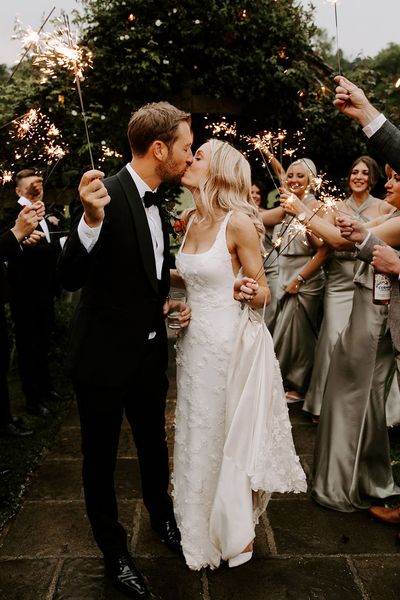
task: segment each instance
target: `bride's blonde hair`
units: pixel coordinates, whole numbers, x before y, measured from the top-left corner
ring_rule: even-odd
[[[249,163],[242,153],[226,142],[212,138],[208,140],[211,150],[209,170],[204,181],[200,182],[200,197],[207,219],[212,219],[214,209],[217,207],[227,212],[235,210],[248,215],[253,222],[260,240],[260,247],[264,253],[263,243],[265,232],[264,226],[259,217],[258,209],[251,196],[251,169]],[[188,217],[194,211],[189,211]]]

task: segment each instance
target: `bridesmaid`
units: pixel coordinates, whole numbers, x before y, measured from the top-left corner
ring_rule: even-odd
[[[277,309],[277,299],[276,295],[278,276],[278,262],[271,259],[266,262],[265,272],[271,294],[271,300],[265,309],[265,322],[272,335],[275,322]],[[265,186],[261,181],[253,180],[251,188],[251,196],[259,211],[260,217],[261,219],[263,213],[267,211],[266,194]],[[274,227],[272,226],[265,226],[266,234],[264,241],[265,249],[267,253],[274,255],[272,242]],[[267,266],[269,262],[271,266]]]
[[[311,414],[313,422],[318,422],[324,390],[334,347],[341,332],[347,323],[352,309],[354,286],[353,280],[357,254],[354,250],[333,249],[325,266],[326,278],[323,306],[323,317],[315,352],[315,359],[310,384],[305,399],[303,410]],[[334,227],[336,215],[344,213],[352,217],[360,218],[363,222],[367,222],[394,211],[389,205],[378,198],[373,197],[369,192],[377,185],[379,172],[377,163],[370,156],[361,156],[355,160],[348,174],[346,188],[350,192],[350,196],[344,201],[338,201],[334,209],[326,211],[324,219],[332,226],[328,236],[327,231],[320,233],[316,217],[306,226],[311,229],[316,228],[316,233],[322,237],[327,244],[335,247],[335,242],[343,243],[338,229]],[[303,203],[297,201],[288,203],[282,202],[291,214],[308,213]]]
[[[276,354],[280,364],[288,403],[297,402],[303,399],[308,386],[313,363],[315,346],[318,335],[318,317],[325,279],[322,267],[328,255],[328,250],[318,238],[308,233],[298,232],[298,223],[304,220],[305,214],[298,214],[296,221],[284,212],[283,208],[277,208],[263,213],[262,218],[265,225],[274,224],[283,218],[283,222],[278,232],[280,243],[277,297],[279,306],[273,337]],[[316,167],[310,159],[304,158],[292,163],[286,172],[286,185],[302,202],[308,210],[312,211],[321,206],[312,193],[312,183],[317,174]],[[278,221],[272,220],[279,217]]]
[[[353,305],[348,323],[340,335],[333,352],[324,395],[315,448],[314,480],[312,490],[312,497],[323,506],[346,512],[369,507],[373,498],[386,498],[400,492],[393,481],[386,424],[385,404],[395,369],[394,356],[389,337],[386,333],[387,306],[372,304],[372,268],[364,262],[356,271]],[[384,221],[400,215],[400,193],[389,195],[390,204],[397,208],[393,213],[380,216],[378,221]],[[380,230],[385,224],[372,227],[370,222],[370,229],[378,238]]]

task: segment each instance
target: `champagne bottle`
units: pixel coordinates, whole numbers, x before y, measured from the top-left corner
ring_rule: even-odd
[[[390,277],[381,273],[374,271],[373,276],[373,303],[379,305],[386,305],[390,303],[391,289],[391,284]]]

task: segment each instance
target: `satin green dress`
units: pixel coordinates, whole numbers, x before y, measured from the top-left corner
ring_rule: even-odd
[[[284,386],[286,390],[296,390],[301,396],[307,391],[314,359],[314,351],[318,336],[318,320],[325,280],[325,276],[322,267],[311,277],[301,285],[297,294],[286,294],[285,289],[289,282],[296,278],[306,264],[316,252],[309,240],[307,235],[303,233],[297,235],[290,225],[293,221],[291,216],[287,215],[281,229],[283,239],[280,246],[278,284],[277,288],[278,312],[273,337],[276,355],[280,364]],[[313,196],[309,195],[302,201],[307,204],[314,200]]]
[[[265,322],[272,336],[275,325],[278,307],[277,292],[279,267],[278,266],[278,256],[273,243],[276,238],[276,230],[281,226],[278,226],[267,229],[264,244],[265,250],[268,256],[265,261],[265,273],[271,294],[271,302],[265,307],[264,318]]]
[[[356,252],[340,252],[334,251],[325,268],[326,278],[323,305],[323,318],[315,351],[315,359],[310,384],[306,394],[303,406],[303,410],[314,415],[319,415],[333,351],[340,334],[348,322],[353,303],[354,285],[353,281]]]
[[[323,318],[315,351],[315,360],[312,372],[310,384],[304,401],[303,410],[314,415],[319,415],[333,351],[340,334],[348,322],[351,312],[355,287],[353,281],[355,270],[357,252],[333,251],[324,268],[326,275],[326,280],[323,305]],[[351,195],[345,202],[348,212],[367,223],[370,219],[364,213],[376,199],[369,195],[367,199],[359,206]]]
[[[339,337],[334,349],[324,394],[316,441],[314,459],[314,477],[311,496],[319,503],[327,507],[344,512],[368,508],[374,499],[387,497],[400,493],[400,489],[394,483],[390,461],[390,451],[386,422],[385,405],[395,372],[395,362],[390,337],[387,330],[387,306],[372,304],[373,269],[367,263],[361,263],[354,278],[355,286],[352,311],[347,325]]]

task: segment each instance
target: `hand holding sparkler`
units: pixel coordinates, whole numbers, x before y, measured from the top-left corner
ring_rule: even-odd
[[[25,206],[19,213],[14,226],[11,230],[19,242],[23,241],[24,239],[29,237],[36,228],[38,224],[41,217],[39,217],[36,208],[39,209],[40,202],[37,207],[35,204],[29,206]]]
[[[339,216],[336,220],[337,224],[340,229],[341,236],[354,243],[359,244],[363,242],[368,234],[368,230],[363,222],[359,220],[354,219],[347,217]]]
[[[41,231],[37,230],[34,230],[28,237],[21,242],[24,246],[34,246],[40,242],[41,240],[45,238],[45,234]]]
[[[257,293],[259,286],[258,282],[254,279],[245,277],[235,281],[234,286],[234,300],[241,302],[250,302]]]
[[[284,188],[280,188],[280,206],[284,209],[286,213],[296,216],[302,213],[309,217],[313,214],[301,200],[294,194],[288,191]]]
[[[80,198],[84,208],[84,217],[86,224],[90,227],[97,227],[101,225],[105,216],[104,208],[111,200],[107,190],[101,180],[104,178],[104,173],[97,170],[90,170],[84,174],[79,185],[79,190]]]
[[[357,121],[364,127],[373,121],[381,113],[369,102],[362,89],[358,87],[349,80],[342,76],[335,76],[335,81],[338,85],[336,89],[336,94],[334,104],[343,114]]]

